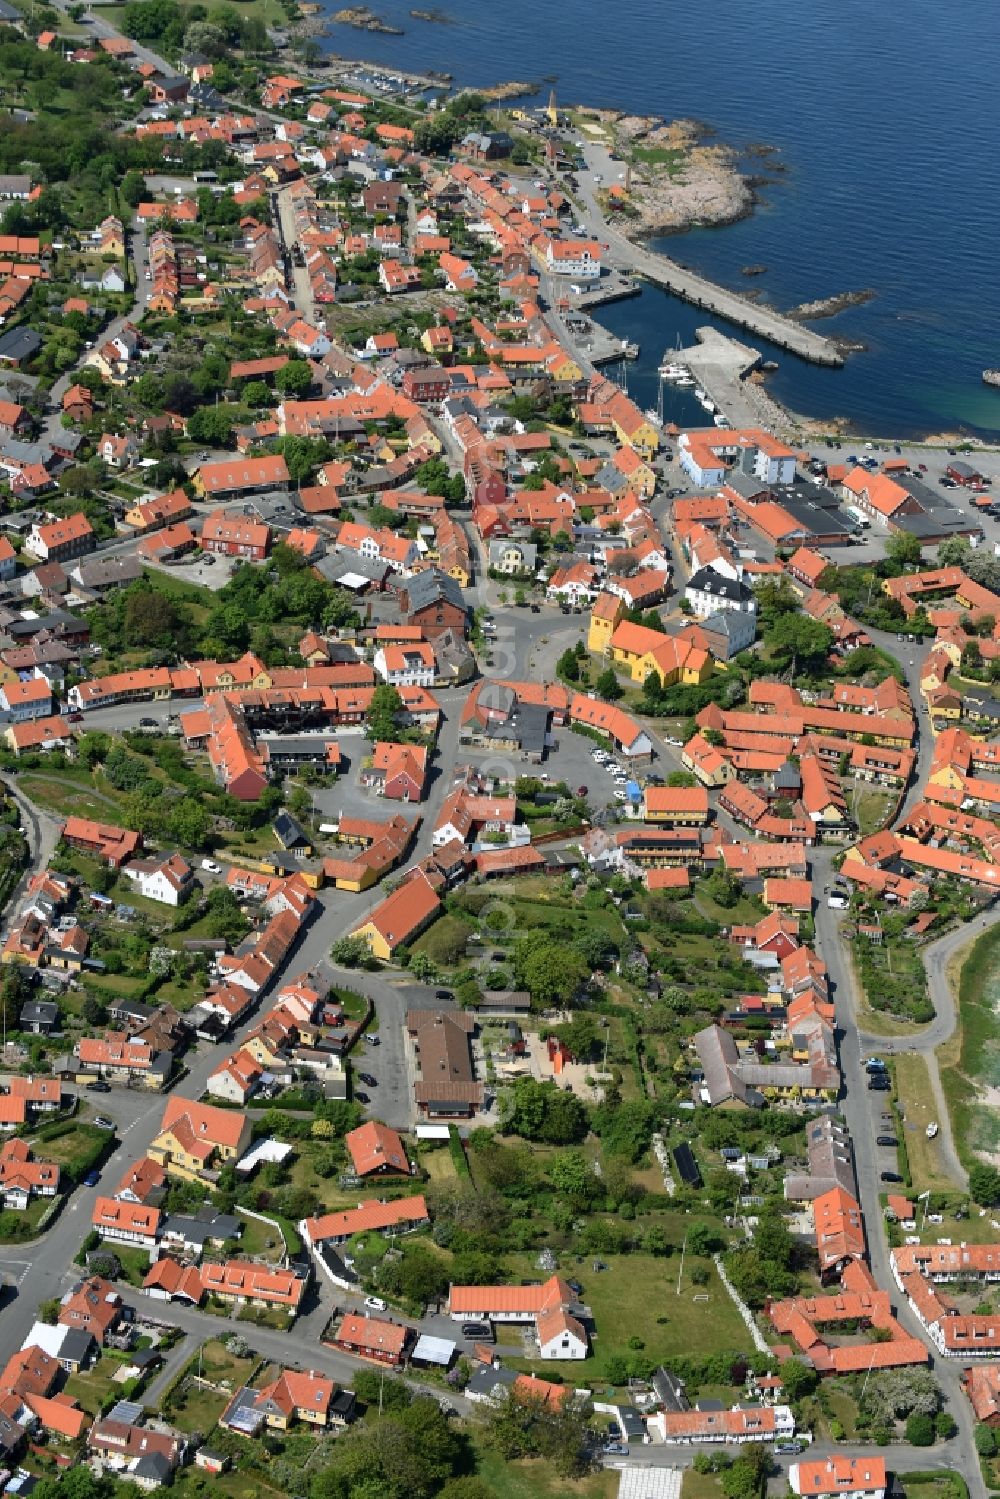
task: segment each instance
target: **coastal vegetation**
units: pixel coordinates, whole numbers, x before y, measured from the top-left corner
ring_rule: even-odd
[[[1000,926],[994,926],[980,937],[966,953],[958,978],[959,1025],[955,1035],[939,1052],[942,1084],[951,1116],[952,1132],[960,1158],[971,1172],[982,1155],[993,1155],[1000,1147],[1000,1113],[996,1107],[1000,1094]]]

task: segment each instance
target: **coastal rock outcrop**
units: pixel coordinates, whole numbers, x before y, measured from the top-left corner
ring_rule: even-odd
[[[404,35],[403,30],[386,22],[366,6],[349,6],[335,12],[332,19],[336,22],[348,25],[360,30],[389,35]]]
[[[641,236],[682,231],[695,225],[722,225],[748,216],[755,202],[752,182],[740,172],[736,152],[724,145],[707,141],[708,130],[696,121],[680,120],[668,123],[653,117],[628,115],[617,118],[611,127],[617,152],[628,165],[624,211],[629,222],[628,232]]]

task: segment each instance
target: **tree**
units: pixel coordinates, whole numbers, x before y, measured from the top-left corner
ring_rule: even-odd
[[[183,45],[185,51],[202,53],[213,59],[219,58],[227,51],[227,38],[222,28],[208,21],[191,22],[185,31]]]
[[[396,688],[386,683],[381,683],[373,691],[366,722],[366,736],[374,742],[395,740],[397,733],[397,720],[403,708],[402,698]]]
[[[795,1359],[788,1359],[781,1367],[781,1376],[786,1394],[790,1400],[797,1401],[813,1393],[817,1387],[819,1381],[817,1371],[813,1368]]]
[[[275,374],[275,388],[283,394],[298,397],[304,396],[312,387],[313,379],[311,368],[306,361],[292,359]]]
[[[903,531],[891,534],[885,541],[885,554],[887,559],[899,567],[919,566],[922,558],[922,548],[919,539],[909,532]]]
[[[582,1204],[586,1202],[593,1193],[596,1182],[595,1176],[582,1152],[578,1150],[563,1150],[551,1162],[548,1173],[551,1180],[558,1190]]]
[[[217,448],[224,448],[232,446],[233,424],[226,407],[202,406],[192,413],[188,420],[188,434],[194,441],[205,443]],[[144,0],[145,4],[151,0]]]
[[[935,1438],[935,1426],[933,1418],[929,1415],[915,1412],[908,1416],[905,1427],[905,1438],[912,1445],[924,1447],[933,1445]]]
[[[553,1028],[551,1032],[567,1049],[578,1062],[584,1063],[590,1061],[598,1046],[599,1034],[596,1022],[590,1014],[581,1013],[575,1015],[566,1023]]]
[[[599,696],[610,702],[616,701],[622,697],[624,690],[619,683],[617,675],[613,668],[608,667],[598,675],[594,685],[596,691]]]
[[[514,948],[514,966],[519,986],[528,990],[534,1002],[542,1008],[571,1001],[585,982],[588,974],[587,966],[580,957],[539,930],[520,940]]]
[[[946,1441],[956,1435],[958,1428],[957,1423],[948,1411],[940,1410],[934,1419],[935,1432],[936,1438]]]
[[[124,202],[134,208],[146,198],[145,178],[141,172],[135,171],[128,171],[122,181],[120,191]]]
[[[540,1083],[531,1078],[520,1078],[515,1081],[508,1098],[509,1113],[506,1129],[527,1139],[543,1143],[558,1144],[576,1143],[585,1137],[588,1127],[587,1112],[582,1102],[571,1093],[563,1091],[550,1082]]]
[[[245,403],[252,407],[261,407],[268,403],[269,397],[269,391],[265,382],[260,380],[251,380],[243,387],[242,396]]]
[[[369,947],[363,938],[354,936],[346,936],[336,940],[331,949],[331,957],[334,962],[342,966],[352,968],[360,966],[369,955]]]
[[[969,1192],[975,1202],[984,1207],[994,1207],[1000,1200],[1000,1170],[983,1162],[976,1162],[969,1171]]]
[[[767,1455],[759,1446],[756,1450],[747,1447],[741,1454],[721,1475],[721,1486],[726,1499],[760,1499],[765,1487],[767,1467]]]
[[[765,631],[764,639],[777,665],[791,667],[793,677],[800,667],[810,669],[822,664],[829,654],[833,641],[833,634],[829,628],[805,615],[789,613],[780,615]]]
[[[703,1222],[696,1222],[687,1230],[687,1247],[690,1253],[697,1256],[708,1257],[725,1247],[725,1242],[718,1230],[711,1225]]]
[[[915,1413],[933,1417],[941,1406],[941,1393],[932,1373],[925,1369],[890,1369],[881,1372],[878,1380],[869,1382],[865,1395],[864,1410],[870,1421],[876,1424],[890,1425]]]
[[[569,648],[560,655],[556,664],[556,674],[568,682],[577,683],[580,678],[580,669],[578,660],[573,649]]]
[[[989,1458],[995,1456],[997,1451],[997,1444],[995,1435],[991,1427],[983,1423],[976,1425],[974,1440],[977,1453],[982,1457]]]
[[[172,804],[167,815],[167,829],[172,840],[187,848],[200,849],[206,845],[211,826],[211,817],[203,804],[192,797],[185,797]]]

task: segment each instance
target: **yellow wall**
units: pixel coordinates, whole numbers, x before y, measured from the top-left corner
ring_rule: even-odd
[[[368,923],[354,931],[352,935],[363,938],[367,942],[374,957],[384,962],[388,962],[392,955],[391,950],[386,940],[373,923]]]

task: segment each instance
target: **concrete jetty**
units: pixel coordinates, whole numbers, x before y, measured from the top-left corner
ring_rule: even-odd
[[[620,271],[640,276],[690,303],[751,332],[811,363],[832,367],[842,367],[845,358],[835,342],[766,305],[756,303],[682,266],[668,257],[633,241],[606,220],[589,181],[581,181],[573,200],[581,222],[596,239],[607,245]]]
[[[734,427],[762,427],[777,433],[790,427],[788,416],[760,385],[747,381],[747,376],[761,364],[762,356],[759,350],[728,337],[708,324],[696,330],[698,344],[679,350],[667,350],[664,357],[667,361],[687,367],[695,380]],[[712,418],[706,418],[707,426]]]
[[[620,236],[629,251],[618,250],[620,254],[630,254],[634,271],[693,305],[755,334],[811,363],[840,368],[845,362],[841,351],[833,341],[796,322],[782,313],[765,305],[752,302],[663,256],[634,245]]]

